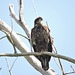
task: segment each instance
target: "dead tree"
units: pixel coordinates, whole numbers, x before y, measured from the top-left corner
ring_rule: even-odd
[[[0,30],[5,33],[8,39],[14,47],[15,47],[22,53],[26,53],[24,52],[28,53],[31,52],[27,46],[20,38],[17,33],[13,31],[13,28],[10,28],[8,24],[7,24],[1,20],[0,21]],[[17,24],[21,26],[21,27],[24,31],[26,34],[28,38],[27,38],[29,41],[30,43],[31,33],[31,32],[27,24],[25,23],[23,15],[23,8],[24,4],[23,6],[24,1],[23,3],[24,0],[19,0],[19,17],[15,14],[13,6],[13,4],[10,4],[9,8],[10,14],[11,17],[15,20]],[[32,66],[42,74],[45,75],[57,75],[56,71],[55,73],[54,71],[51,67],[46,71],[43,70],[41,66],[41,62],[34,56],[28,56],[30,55],[25,56],[22,54]],[[57,56],[50,54],[51,56],[55,56],[55,57],[64,59],[66,60],[68,58],[65,59],[66,58],[62,56],[62,57]],[[75,60],[73,59],[72,60],[72,61],[75,65]],[[36,55],[37,55],[37,53],[33,54],[35,53],[30,54],[33,55],[31,54]],[[69,58],[68,61],[70,61],[71,62]],[[44,53],[47,54],[49,53]],[[16,55],[15,53],[14,56]]]

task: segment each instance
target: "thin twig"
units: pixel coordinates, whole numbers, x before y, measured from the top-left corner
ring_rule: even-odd
[[[54,57],[55,64],[56,63],[60,70],[62,70],[63,75],[65,75],[63,71],[62,66],[60,59],[61,58],[58,58],[61,68],[59,66]],[[54,51],[53,49],[54,53],[56,52]]]
[[[61,69],[57,62],[55,58],[54,59],[55,63],[56,63],[60,70],[61,70]],[[56,52],[53,48],[53,51],[56,55]]]
[[[57,62],[55,58],[54,59],[55,63],[56,63],[60,70],[61,70],[61,69]]]
[[[61,66],[61,68],[63,75],[65,75],[64,71],[60,58],[58,58],[60,66]]]
[[[65,75],[75,73],[75,71],[71,72],[65,73]]]
[[[7,64],[7,65],[10,75],[12,75],[10,68],[9,69],[8,59],[5,57]]]
[[[19,33],[16,33],[16,34],[21,36],[29,40],[30,42],[30,39],[24,35]]]
[[[2,67],[0,67],[0,72],[2,69]]]
[[[58,58],[59,63],[62,71],[63,75],[65,75],[64,71],[60,58]],[[53,45],[56,52],[56,54],[58,54],[55,46]]]
[[[18,33],[16,33],[16,34],[21,36],[29,40],[31,40],[29,38],[22,34]],[[0,38],[0,40],[6,37],[8,36],[4,36]]]
[[[32,0],[33,6],[35,11],[36,17],[38,17],[37,12],[35,7],[34,0]]]
[[[70,65],[73,71],[75,71],[73,67],[71,66],[73,65]]]
[[[6,37],[8,36],[4,36],[0,38],[0,40]]]
[[[15,63],[18,58],[18,56],[14,61],[10,69],[11,71]]]

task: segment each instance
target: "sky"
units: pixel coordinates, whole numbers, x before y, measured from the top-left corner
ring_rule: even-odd
[[[75,59],[75,0],[34,0],[35,5],[38,16],[41,16],[43,18],[43,22],[45,26],[46,24],[46,20],[48,23],[48,25],[51,31],[51,35],[54,39],[54,44],[59,54],[70,57],[74,59]],[[32,67],[24,57],[18,57],[18,58],[15,63],[11,71],[12,73],[12,75],[41,75],[41,73],[40,73]],[[11,27],[11,21],[9,9],[9,4],[13,4],[14,6],[14,10],[17,16],[19,16],[19,11],[18,0],[1,0],[0,3],[0,19],[4,21],[6,23]],[[31,30],[34,26],[34,21],[36,18],[36,16],[32,2],[32,0],[24,0],[24,19],[26,23],[29,27]],[[13,48],[13,47],[10,43],[7,38],[2,38],[4,39],[0,40],[0,53],[14,53]],[[0,71],[0,75],[9,75],[9,73],[7,65],[5,58],[6,57],[0,57],[0,68],[3,68]],[[75,69],[75,64],[69,62],[64,60],[61,60],[65,73],[73,70],[72,69],[70,66],[71,64],[74,69]],[[60,75],[62,75],[62,72],[61,71],[55,62],[53,57],[52,57],[50,62],[49,65],[50,66]],[[14,20],[13,18],[13,30],[16,32],[20,33],[24,35],[26,35],[22,29]],[[16,58],[17,57],[10,58],[12,57],[7,57],[10,69],[13,63]],[[30,49],[30,46],[27,40],[24,38],[20,36],[19,36],[25,43]],[[5,36],[5,34],[4,33],[0,31],[0,37]],[[56,58],[57,63],[59,63],[57,59]],[[19,53],[20,53],[18,49],[17,51]],[[75,74],[69,74],[71,75],[75,75]]]

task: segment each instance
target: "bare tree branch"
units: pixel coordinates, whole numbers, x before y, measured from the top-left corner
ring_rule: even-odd
[[[18,58],[18,56],[14,61],[10,69],[10,71],[11,71],[15,63]]]
[[[0,40],[6,37],[8,36],[4,36],[0,38]]]
[[[30,39],[24,35],[19,33],[16,33],[16,34],[21,36],[25,38],[30,41]],[[2,36],[4,37],[0,37],[0,40],[6,37],[8,36]]]
[[[10,4],[9,9],[11,14],[9,14],[13,17],[11,18],[15,18],[14,19],[22,28],[25,32],[27,35],[29,39],[31,35],[31,32],[29,28],[25,22],[23,21],[22,23],[16,15],[13,8],[13,4]]]
[[[9,69],[8,59],[5,57],[7,64],[7,65],[10,75],[12,75],[10,68]]]
[[[24,0],[19,0],[19,18],[22,23],[24,21],[23,14],[23,9],[24,5],[23,7]]]
[[[65,73],[65,75],[75,73],[75,71],[71,72]]]
[[[21,36],[25,38],[30,41],[30,39],[24,35],[19,33],[16,33],[16,34]]]
[[[36,9],[34,4],[34,0],[32,0],[33,6],[35,11],[36,17],[38,17]]]
[[[61,70],[61,68],[57,62],[55,58],[54,59],[54,60],[60,70]]]
[[[59,63],[61,68],[61,70],[63,74],[64,75],[65,75],[64,71],[60,58],[58,58]],[[55,47],[53,43],[53,46],[55,50],[56,54],[58,54],[56,47]]]
[[[0,67],[0,72],[2,69],[2,67]]]
[[[11,37],[13,41],[15,45],[21,53],[27,52],[31,52],[28,48],[23,42],[17,35],[13,30],[12,32],[12,34],[11,31],[12,29],[5,23],[1,20],[0,21],[0,30],[3,30],[9,34],[10,34],[10,32],[11,34]],[[56,72],[54,72],[50,67],[49,70],[45,71],[43,69],[42,70],[41,63],[36,57],[32,56],[24,56],[27,60],[33,67],[44,75],[57,75]]]
[[[70,65],[73,71],[75,71],[73,67],[71,66],[73,65]]]
[[[66,60],[75,64],[75,59],[72,59],[72,58],[61,55],[52,53],[50,52],[40,52],[42,53],[34,52],[24,52],[26,53],[22,53],[18,54],[19,53],[13,54],[6,54],[6,53],[4,54],[0,54],[0,56],[12,56],[10,57],[19,56],[25,56],[36,55],[34,56],[45,55],[43,54],[51,56],[58,58],[60,58]]]

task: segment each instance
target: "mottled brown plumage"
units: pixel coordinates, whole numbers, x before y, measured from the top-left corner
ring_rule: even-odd
[[[50,32],[49,28],[44,25],[43,26],[42,19],[43,18],[39,17],[35,19],[34,23],[34,27],[31,31],[31,39],[32,45],[34,49],[35,52],[41,52],[45,51],[52,52],[52,43],[51,39]],[[51,58],[51,56],[46,55],[43,55],[39,56],[35,56],[41,61],[42,67],[44,70],[48,70],[49,66],[49,62]]]

